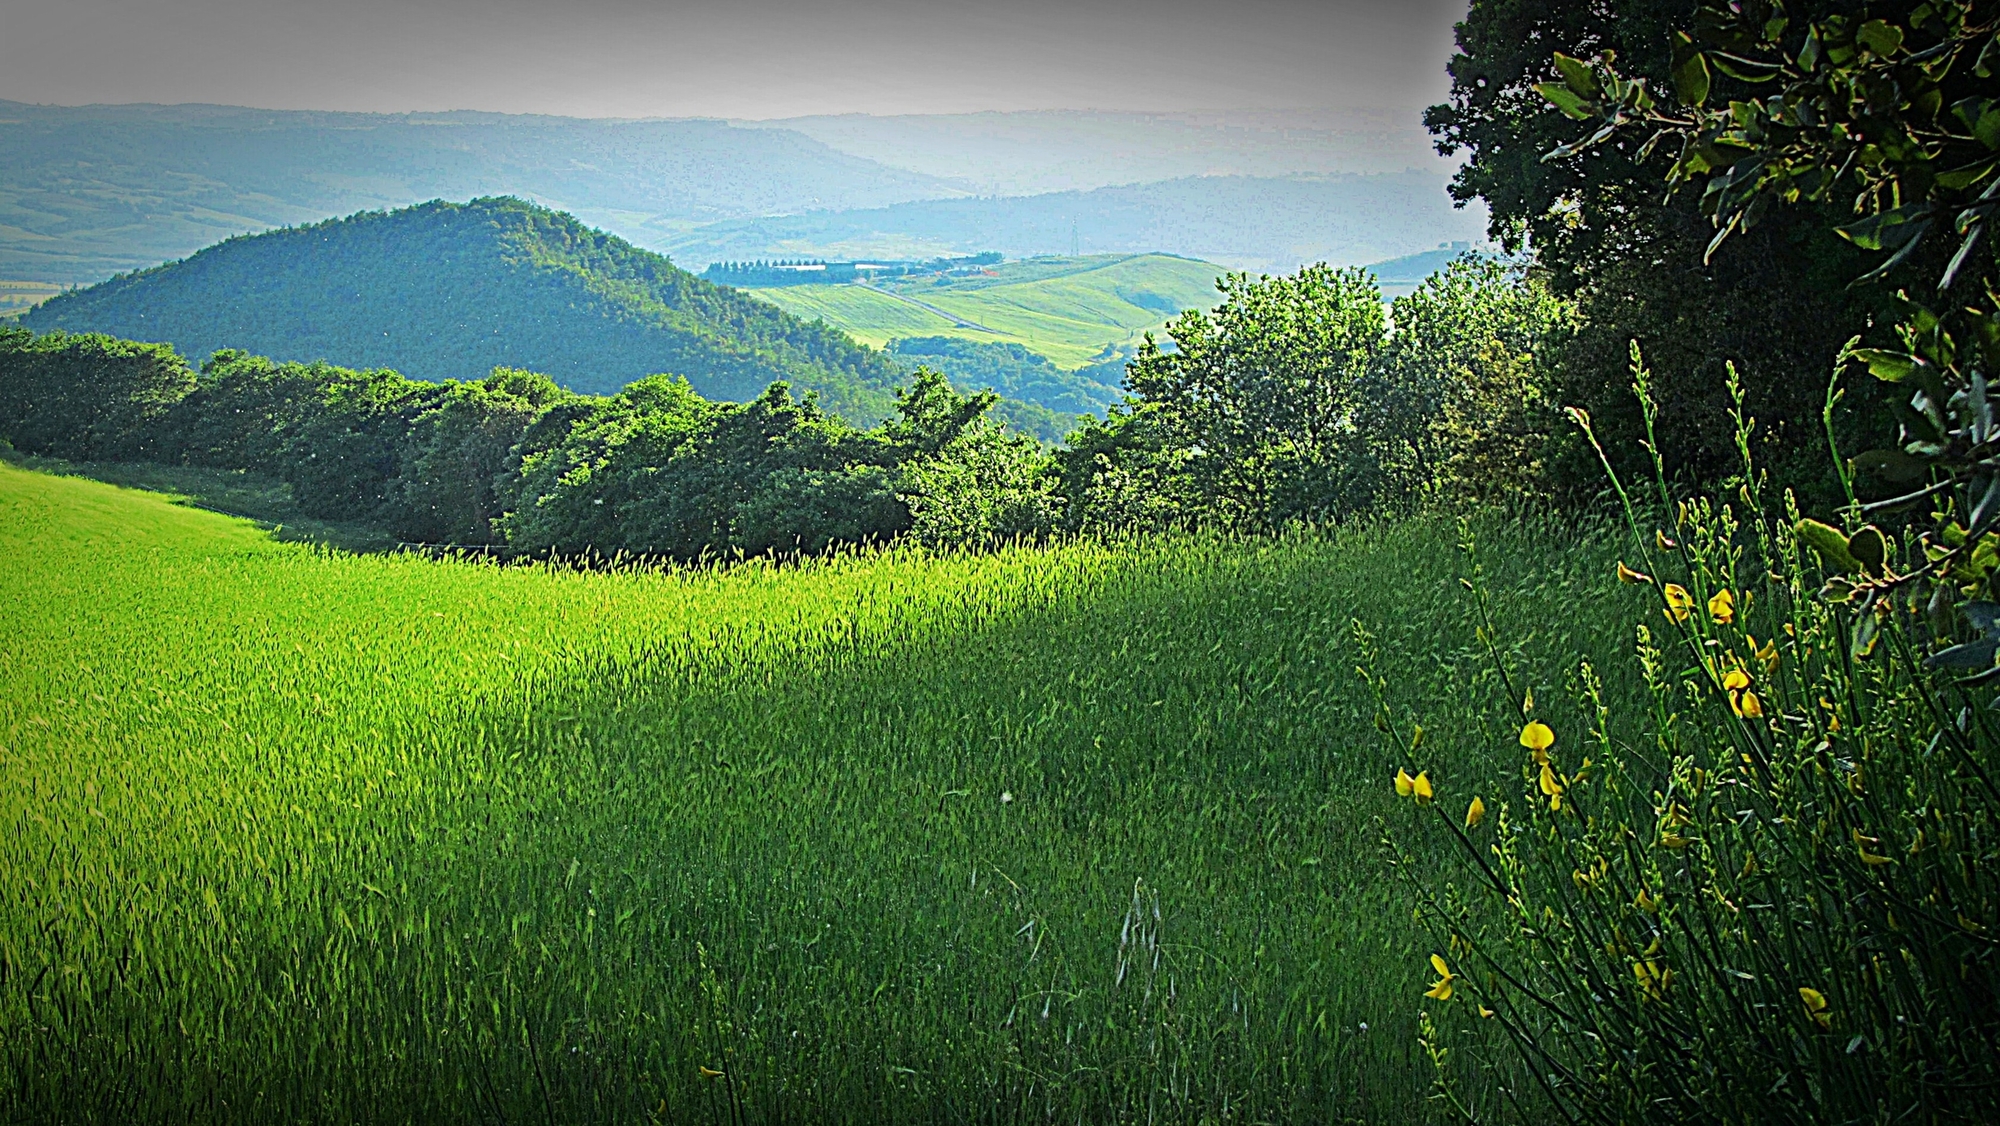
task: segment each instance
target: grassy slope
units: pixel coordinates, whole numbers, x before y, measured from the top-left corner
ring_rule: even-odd
[[[893,338],[936,335],[959,335],[974,339],[997,339],[992,335],[957,329],[951,320],[881,293],[853,285],[815,285],[751,290],[747,291],[803,319],[822,319],[861,342],[879,347]]]
[[[250,525],[96,483],[0,470],[0,863],[12,890],[0,903],[0,1102],[25,1120],[226,1121],[883,1121],[1054,1120],[1419,1121],[1429,1077],[1412,1038],[1427,953],[1373,848],[1395,761],[1374,734],[1347,638],[1357,616],[1381,635],[1384,668],[1431,729],[1426,762],[1448,801],[1456,779],[1516,755],[1473,658],[1446,527],[1426,524],[1281,543],[1082,546],[938,560],[900,553],[712,572],[587,574],[333,553],[272,542]],[[1630,638],[1617,616],[1573,612],[1608,597],[1608,557],[1543,529],[1498,530],[1489,551],[1503,637],[1560,660],[1620,667]],[[1563,709],[1554,666],[1533,670],[1544,709]]]
[[[956,326],[944,317],[853,286],[809,286],[754,290],[756,294],[804,318],[819,317],[865,342],[878,343],[897,337],[944,335],[973,340],[1017,342],[1067,368],[1079,368],[1101,353],[1105,345],[1130,343],[1164,323],[1176,309],[1212,306],[1216,299],[1214,282],[1224,269],[1210,263],[1164,255],[1135,255],[1038,259],[1006,264],[991,277],[893,281],[888,287],[995,331],[990,333]]]

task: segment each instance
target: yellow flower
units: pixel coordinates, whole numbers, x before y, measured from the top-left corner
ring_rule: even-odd
[[[1428,804],[1433,798],[1433,789],[1426,772],[1420,772],[1412,782],[1413,796],[1418,804]]]
[[[1441,956],[1434,954],[1430,956],[1431,964],[1440,977],[1424,994],[1427,998],[1443,1001],[1449,1000],[1453,994],[1453,984],[1455,976]]]
[[[1656,545],[1659,550],[1664,551],[1674,550],[1678,546],[1676,542],[1668,537],[1661,531],[1656,528]]]
[[[1636,897],[1634,902],[1637,907],[1643,911],[1650,913],[1656,912],[1658,905],[1658,901],[1642,888]]]
[[[1555,735],[1549,727],[1539,721],[1533,721],[1524,726],[1519,737],[1520,745],[1531,751],[1536,762],[1546,768],[1549,762],[1548,751],[1555,741]]]
[[[1751,719],[1759,718],[1762,714],[1761,703],[1756,693],[1752,691],[1745,691],[1732,694],[1731,703],[1736,715],[1742,718]]]
[[[1857,828],[1851,832],[1859,857],[1864,864],[1873,867],[1877,867],[1893,863],[1890,858],[1871,852],[1870,845],[1879,846],[1879,839],[1861,834]]]
[[[1751,683],[1751,677],[1739,667],[1730,670],[1723,678],[1723,687],[1730,692],[1739,692],[1748,688]]]
[[[1663,593],[1666,603],[1666,613],[1673,622],[1685,622],[1689,616],[1693,605],[1693,598],[1685,588],[1677,584],[1669,583],[1663,587]]]
[[[1619,582],[1629,585],[1643,585],[1652,583],[1651,577],[1641,572],[1629,568],[1621,559],[1616,566],[1616,575]]]
[[[1660,837],[1659,842],[1661,846],[1671,849],[1682,849],[1691,843],[1691,839],[1672,832],[1663,832]]]
[[[1755,656],[1764,663],[1767,673],[1776,673],[1780,667],[1781,659],[1775,644],[1775,639],[1767,641],[1761,648],[1756,649]]]
[[[698,1065],[699,1073],[706,1078],[714,1078],[721,1077],[724,1073],[723,1071],[710,1068],[704,1065]]]
[[[1485,811],[1485,807],[1480,797],[1475,796],[1468,807],[1465,817],[1465,828],[1470,829],[1477,826],[1483,818]]]
[[[1708,610],[1712,618],[1717,624],[1726,625],[1733,623],[1735,619],[1734,597],[1730,590],[1726,588],[1717,592],[1708,602]]]
[[[1551,811],[1558,811],[1561,806],[1561,797],[1564,787],[1550,766],[1545,762],[1541,768],[1539,782],[1540,791],[1549,797]]]
[[[1414,789],[1414,780],[1410,777],[1405,769],[1399,768],[1394,781],[1396,791],[1399,797],[1409,797],[1413,795]]]
[[[1491,1018],[1495,1016],[1495,1012],[1489,1008],[1482,1005],[1478,1010],[1480,1017],[1485,1018]]]
[[[1658,1001],[1663,998],[1673,978],[1673,972],[1670,968],[1664,969],[1650,959],[1633,963],[1633,968],[1637,982],[1648,997]]]
[[[1830,1029],[1831,1018],[1828,1009],[1828,1003],[1823,995],[1818,991],[1809,987],[1798,987],[1798,993],[1810,1018],[1823,1029]]]

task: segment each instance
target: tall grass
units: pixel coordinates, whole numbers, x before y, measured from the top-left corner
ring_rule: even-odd
[[[1487,729],[1507,695],[1477,651],[1447,526],[1422,522],[1265,542],[1183,539],[938,557],[903,551],[684,572],[582,572],[318,551],[140,493],[0,467],[0,1105],[9,1119],[119,1122],[1417,1121],[1432,1074],[1415,1035],[1428,939],[1375,851],[1397,761],[1373,732],[1377,704],[1355,667],[1359,621],[1392,704],[1439,717],[1425,754],[1438,778],[1513,762],[1513,730]],[[1493,610],[1525,680],[1552,685],[1581,659],[1609,668],[1629,646],[1627,606],[1598,538],[1528,520],[1484,529]]]

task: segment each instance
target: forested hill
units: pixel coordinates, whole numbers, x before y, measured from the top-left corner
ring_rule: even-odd
[[[352,368],[388,368],[426,380],[479,378],[499,364],[545,372],[575,390],[603,394],[650,373],[684,374],[701,394],[714,399],[749,400],[777,379],[820,392],[824,406],[860,422],[886,414],[900,369],[838,331],[800,320],[772,306],[698,279],[661,256],[585,226],[567,215],[502,197],[376,212],[228,240],[185,259],[57,297],[34,310],[24,321],[30,328],[94,332],[169,344],[195,358],[236,347],[282,360],[325,360]]]

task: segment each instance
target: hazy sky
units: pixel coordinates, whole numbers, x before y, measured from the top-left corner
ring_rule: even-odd
[[[838,112],[927,113],[1050,108],[1149,110],[1285,107],[1413,107],[1437,100],[1447,86],[1443,68],[1465,0],[698,0],[579,0],[539,4],[518,0],[0,0],[0,98],[44,103],[186,102],[371,111],[470,109],[597,116],[717,116],[763,118]]]

